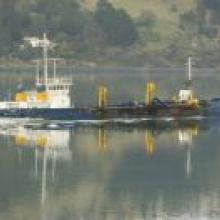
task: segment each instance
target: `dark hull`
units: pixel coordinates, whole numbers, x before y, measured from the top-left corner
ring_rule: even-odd
[[[0,110],[0,117],[11,118],[38,118],[52,120],[93,120],[94,118],[90,110],[89,109],[79,108],[58,109],[54,109],[44,108],[40,109],[37,108],[33,109],[14,109]]]
[[[78,108],[56,109],[52,109],[46,108],[42,109],[38,108],[30,109],[10,109],[0,110],[0,117],[17,118],[38,118],[56,120],[100,120],[123,119],[140,119],[149,118],[168,117],[172,117],[176,118],[185,117],[208,116],[210,114],[209,109],[209,104],[204,104],[196,107],[180,104],[172,104],[163,106],[157,105],[146,106],[144,105],[124,105],[108,106],[104,108],[91,107],[85,108]]]
[[[97,109],[94,111],[96,116],[96,119],[108,119],[121,118],[125,119],[134,118],[151,118],[170,117],[176,118],[185,117],[208,116],[207,106],[203,106],[198,108],[186,106],[175,106],[163,107],[153,106],[149,107],[145,106],[134,106],[132,107],[109,107],[101,109]]]

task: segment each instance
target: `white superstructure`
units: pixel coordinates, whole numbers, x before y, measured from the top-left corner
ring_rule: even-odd
[[[43,49],[43,73],[41,76],[39,72],[40,66],[40,59],[37,63],[37,67],[36,88],[35,90],[27,91],[21,91],[16,94],[14,100],[10,101],[6,101],[0,102],[0,109],[14,109],[37,108],[69,108],[72,106],[71,101],[70,91],[72,84],[72,77],[57,76],[56,71],[56,62],[61,59],[54,58],[56,59],[48,59],[48,50],[56,45],[47,39],[46,34],[44,34],[43,39],[40,39],[35,37],[25,38],[26,41],[32,45],[32,47],[39,47]],[[49,74],[48,69],[48,62],[52,60],[54,64],[54,72]]]

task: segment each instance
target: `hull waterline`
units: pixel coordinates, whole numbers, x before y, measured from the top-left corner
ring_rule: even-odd
[[[127,120],[138,119],[150,119],[171,118],[196,117],[206,117],[210,116],[214,114],[213,107],[212,108],[208,105],[204,105],[199,107],[194,107],[183,105],[174,105],[163,107],[154,105],[149,107],[140,105],[141,106],[130,106],[119,105],[115,106],[107,106],[103,108],[94,107],[82,108],[53,108],[55,109],[47,108],[19,109],[0,109],[0,118],[27,118],[53,120],[68,120],[83,121],[87,121],[116,120],[123,119]]]

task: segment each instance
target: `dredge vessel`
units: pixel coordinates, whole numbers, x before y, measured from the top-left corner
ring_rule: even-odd
[[[34,47],[39,47],[43,49],[43,74],[37,74],[35,89],[30,91],[25,91],[21,89],[16,93],[13,100],[0,102],[0,117],[15,118],[34,118],[58,120],[73,120],[77,121],[106,120],[129,119],[157,119],[163,117],[181,118],[182,117],[203,117],[218,113],[220,106],[218,106],[219,98],[211,101],[203,101],[196,98],[190,85],[180,91],[176,99],[174,100],[165,100],[163,101],[154,97],[154,94],[156,87],[153,82],[148,82],[146,88],[146,100],[142,103],[132,103],[113,105],[108,104],[107,99],[108,94],[106,87],[99,87],[98,92],[98,102],[96,106],[76,107],[71,103],[71,97],[70,90],[72,85],[72,81],[71,77],[61,76],[57,76],[55,65],[53,76],[48,72],[48,51],[54,44],[48,40],[45,33],[43,39],[34,38],[30,39],[26,39]],[[188,67],[188,82],[191,83],[191,58],[189,58]],[[54,59],[54,64],[57,62]]]

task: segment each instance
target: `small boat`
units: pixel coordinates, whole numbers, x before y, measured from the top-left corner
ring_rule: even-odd
[[[30,43],[35,47],[39,47],[43,49],[43,74],[37,73],[36,81],[34,90],[26,91],[20,88],[16,94],[14,100],[0,102],[0,117],[5,118],[29,118],[51,120],[91,121],[101,121],[110,120],[114,121],[121,120],[153,120],[163,118],[171,118],[173,119],[186,117],[205,117],[220,113],[220,99],[214,99],[210,101],[203,101],[196,98],[190,85],[186,88],[180,90],[177,98],[172,100],[161,100],[155,97],[154,94],[156,87],[153,82],[148,82],[146,89],[146,100],[142,103],[129,103],[113,105],[107,103],[107,88],[102,86],[98,91],[98,104],[94,106],[81,107],[77,107],[72,104],[71,101],[70,89],[73,84],[71,77],[61,76],[56,74],[56,63],[57,59],[53,59],[54,63],[54,73],[51,75],[48,71],[48,58],[48,51],[54,44],[48,40],[45,33],[43,39],[34,38],[26,39],[30,41],[34,40],[35,41]],[[188,82],[191,83],[191,58],[189,58],[188,67]],[[39,68],[39,61],[38,63],[38,70]]]

